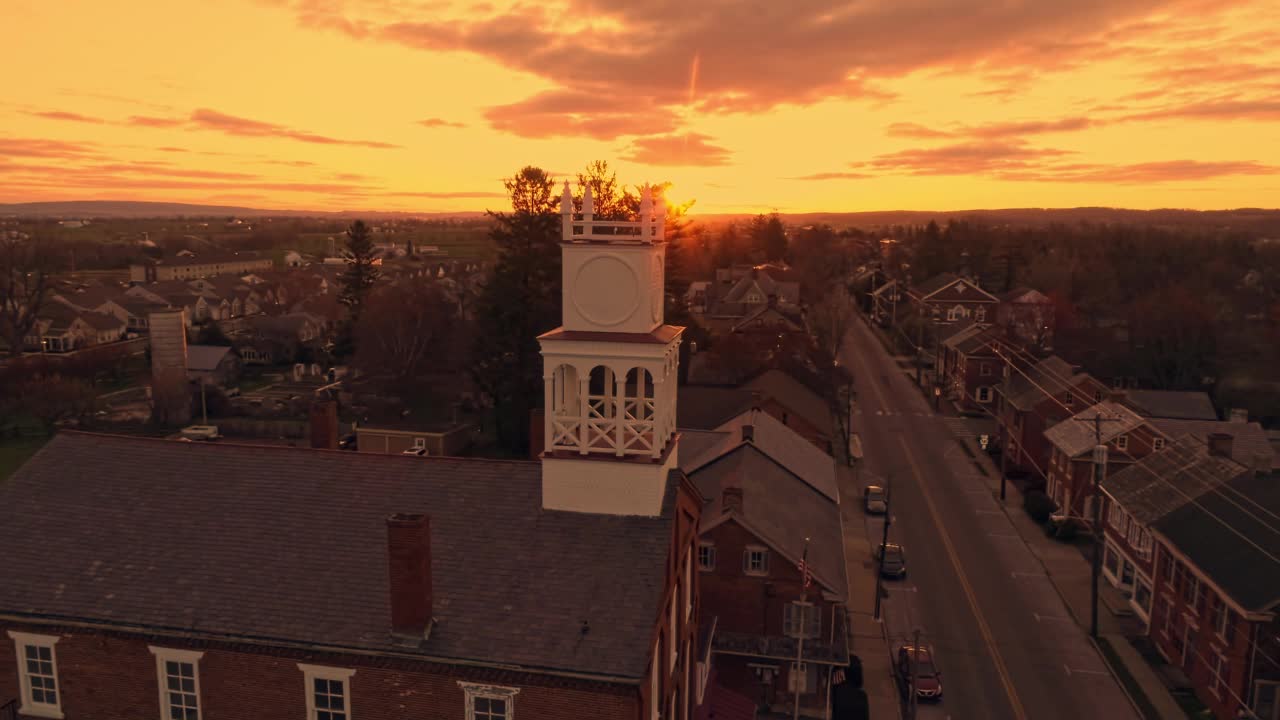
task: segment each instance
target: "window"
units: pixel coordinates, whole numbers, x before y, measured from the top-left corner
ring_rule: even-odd
[[[1139,575],[1136,580],[1133,598],[1133,602],[1137,607],[1141,615],[1145,618],[1149,617],[1152,595],[1150,585],[1146,579]]]
[[[1217,599],[1214,604],[1212,616],[1213,626],[1218,635],[1225,637],[1227,608],[1221,599]]]
[[[520,692],[519,688],[496,686],[458,681],[465,694],[466,720],[511,720],[515,717],[514,710],[514,696]]]
[[[1164,602],[1162,634],[1166,637],[1171,637],[1174,635],[1173,630],[1174,606],[1172,598],[1166,596],[1163,598]]]
[[[1154,439],[1153,446],[1153,450],[1158,451],[1164,449],[1165,445],[1165,439],[1158,437]]]
[[[698,566],[701,571],[714,571],[716,566],[716,548],[714,544],[709,542],[700,542],[698,548]]]
[[[1223,636],[1229,648],[1236,642],[1236,628],[1238,617],[1236,613],[1228,607],[1225,613],[1226,616]]]
[[[197,668],[199,660],[203,653],[199,652],[149,646],[150,651],[156,656],[161,720],[200,720],[199,684]]]
[[[1123,451],[1127,450],[1128,440],[1127,435],[1120,435],[1115,438],[1115,446],[1117,450]]]
[[[422,437],[415,437],[413,440],[413,449],[425,449],[426,445],[426,439]]]
[[[989,376],[993,373],[989,363],[981,363],[979,368],[979,372],[980,376]]]
[[[991,389],[985,386],[977,389],[976,395],[978,402],[986,403],[991,401]]]
[[[21,705],[18,713],[37,717],[62,718],[54,646],[60,638],[56,636],[40,635],[9,631],[9,635],[15,642],[21,689]]]
[[[1108,543],[1104,551],[1104,557],[1103,562],[1104,568],[1113,578],[1118,576],[1119,566],[1119,558],[1112,546]]]
[[[820,634],[821,626],[821,616],[820,609],[807,602],[790,602],[784,608],[784,635],[788,637],[797,638],[802,636],[807,639],[817,638]]]
[[[1067,392],[1064,396],[1064,404],[1068,407],[1072,407],[1075,403],[1075,398],[1073,393]]]
[[[1185,581],[1182,590],[1182,597],[1184,602],[1190,607],[1197,603],[1199,592],[1199,586],[1198,579],[1186,572]]]
[[[975,310],[974,316],[976,322],[981,323],[985,321],[986,313],[986,308],[980,307]]]
[[[816,674],[807,663],[793,663],[789,667],[787,687],[789,692],[804,694],[816,691]]]
[[[686,548],[686,553],[684,567],[684,594],[685,616],[686,621],[691,617],[692,605],[692,548]]]
[[[766,548],[755,546],[748,546],[744,552],[743,561],[743,572],[750,575],[768,575],[769,553]]]
[[[348,720],[351,716],[349,682],[356,670],[309,665],[299,663],[298,668],[303,671],[307,704],[308,720]]]
[[[1095,404],[1103,402],[1104,398],[1104,392],[1100,391],[1095,391],[1093,396]]]

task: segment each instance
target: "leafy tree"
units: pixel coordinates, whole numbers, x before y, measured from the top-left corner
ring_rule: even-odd
[[[210,321],[202,326],[198,332],[195,344],[201,345],[224,346],[232,346],[233,342],[226,335],[217,322]]]
[[[40,238],[24,239],[13,237],[0,238],[0,338],[6,342],[9,354],[13,357],[21,356],[24,339],[35,325],[38,314],[47,300],[51,289],[53,264],[52,257],[43,246]]]
[[[456,321],[454,307],[434,281],[418,280],[410,283],[380,286],[371,293],[366,302],[368,309],[355,329],[356,349],[355,364],[363,373],[386,376],[401,386],[432,371],[448,369],[464,361],[464,351],[457,342],[465,325]]]
[[[520,454],[527,452],[530,412],[541,402],[542,372],[537,336],[559,325],[561,288],[560,263],[560,220],[553,180],[541,169],[529,166],[504,182],[513,207],[510,213],[489,212],[493,225],[490,235],[499,250],[497,260],[479,298],[477,335],[472,353],[472,375],[478,387],[493,401],[497,440],[503,449]]]
[[[589,187],[592,192],[594,217],[603,220],[623,220],[635,215],[639,206],[639,197],[617,183],[616,173],[610,169],[606,161],[598,160],[588,164],[584,172],[577,175],[577,190],[575,194],[575,209],[580,212],[585,189]]]
[[[761,214],[752,219],[748,228],[748,234],[750,238],[753,252],[761,259],[768,261],[780,261],[786,258],[788,245],[786,231],[778,213],[774,212],[768,216]]]

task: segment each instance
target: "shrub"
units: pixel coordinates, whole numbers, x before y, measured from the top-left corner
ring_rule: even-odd
[[[1039,524],[1046,523],[1056,506],[1054,502],[1043,492],[1038,490],[1030,490],[1024,496],[1023,507],[1030,517]]]
[[[1064,542],[1070,542],[1075,539],[1079,531],[1079,527],[1077,523],[1070,520],[1056,524],[1056,531],[1054,535],[1055,539]]]

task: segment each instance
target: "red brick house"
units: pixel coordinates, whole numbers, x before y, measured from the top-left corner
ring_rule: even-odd
[[[1162,449],[1168,438],[1153,427],[1149,421],[1118,402],[1108,400],[1089,407],[1049,428],[1044,434],[1051,447],[1046,488],[1047,493],[1059,507],[1059,514],[1087,522],[1092,520],[1093,484],[1093,449],[1096,445],[1095,418],[1101,416],[1101,443],[1109,448],[1105,474],[1109,477],[1154,451]]]
[[[838,495],[834,492],[833,460],[764,413],[753,413],[750,421],[714,435],[704,452],[686,465],[690,477],[707,500],[699,530],[698,564],[702,594],[702,626],[714,624],[713,663],[720,684],[772,711],[791,710],[799,691],[800,708],[808,716],[825,716],[834,673],[849,663],[849,648],[846,612],[848,587]],[[813,580],[806,588],[798,564],[805,557]]]
[[[996,318],[996,312],[1000,302],[999,298],[981,289],[975,281],[948,273],[943,273],[924,283],[910,287],[907,296],[923,317],[930,318],[936,323],[951,323],[970,318],[979,323],[993,323]]]
[[[977,410],[992,407],[996,401],[996,389],[1002,379],[1004,362],[996,348],[996,342],[1002,342],[1003,332],[1000,328],[973,323],[939,343],[939,363],[936,367],[937,375],[945,393],[966,409]]]
[[[1047,350],[1052,347],[1054,330],[1056,325],[1056,309],[1052,299],[1040,292],[1030,288],[1020,287],[999,296],[1000,303],[996,315],[996,323],[1007,330],[1008,334],[1026,346]]]
[[[1009,469],[1031,472],[1046,480],[1052,448],[1044,432],[1079,410],[1106,399],[1111,391],[1104,384],[1058,357],[1051,356],[1027,365],[1032,359],[1019,356],[1009,356],[1018,365],[1004,369],[1009,378],[996,386],[999,430],[1003,443],[1004,461]]]
[[[713,430],[752,408],[760,409],[811,442],[824,453],[831,453],[835,430],[828,401],[784,369],[771,368],[735,387],[695,385],[682,385],[679,389],[678,428],[692,430]]]
[[[1244,473],[1156,520],[1152,529],[1157,549],[1153,607],[1149,635],[1160,654],[1171,664],[1180,668],[1199,698],[1219,720],[1231,720],[1245,716],[1274,720],[1280,716],[1280,593],[1280,576],[1275,558],[1280,557],[1280,538],[1269,515],[1280,513],[1280,474]]]
[[[1201,494],[1251,470],[1230,460],[1230,438],[1215,437],[1209,446],[1188,434],[1172,439],[1167,447],[1108,477],[1101,489],[1107,501],[1103,510],[1105,545],[1102,566],[1103,575],[1110,584],[1128,595],[1131,607],[1144,623],[1149,623],[1153,597],[1154,549],[1151,527],[1157,521]]]

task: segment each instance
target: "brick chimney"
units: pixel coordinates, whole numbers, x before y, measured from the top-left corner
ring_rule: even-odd
[[[727,486],[722,489],[722,512],[726,513],[733,511],[742,514],[744,510],[744,495],[742,486]]]
[[[338,449],[338,425],[337,402],[330,399],[318,401],[312,404],[309,415],[309,421],[310,443],[312,448],[329,449]]]
[[[1233,443],[1233,436],[1226,433],[1210,433],[1208,437],[1209,455],[1227,458],[1232,457]]]
[[[387,517],[391,629],[394,634],[425,638],[429,633],[432,620],[433,602],[429,518],[422,514],[395,514]]]

